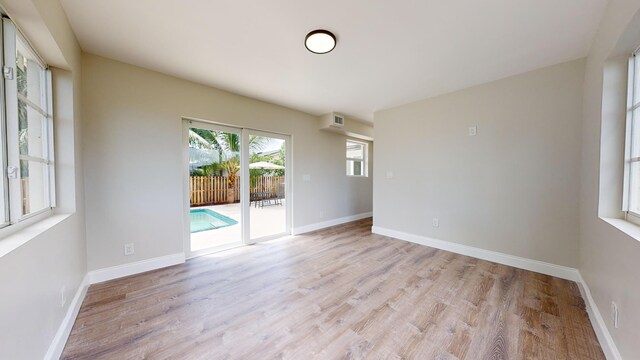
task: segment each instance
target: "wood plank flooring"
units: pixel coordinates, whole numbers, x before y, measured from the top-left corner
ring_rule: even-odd
[[[241,248],[191,260],[184,264],[90,286],[63,354],[62,359],[541,359],[604,359],[576,283],[372,234],[371,218],[299,236]]]

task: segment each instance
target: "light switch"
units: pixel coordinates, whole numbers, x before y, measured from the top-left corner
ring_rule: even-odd
[[[388,179],[392,179],[393,177],[393,172],[391,171],[387,171],[386,174],[386,178]]]
[[[311,175],[309,174],[304,174],[303,177],[303,181],[306,182],[310,182],[311,180]]]
[[[476,136],[477,134],[477,126],[473,126],[468,128],[468,132],[469,136]]]

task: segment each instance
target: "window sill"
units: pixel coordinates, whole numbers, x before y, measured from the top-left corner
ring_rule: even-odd
[[[640,226],[633,223],[629,221],[623,219],[613,218],[609,218],[601,217],[602,220],[608,223],[622,232],[631,237],[639,241],[640,241]]]
[[[47,214],[48,216],[24,227],[16,229],[10,229],[20,224],[13,225],[0,230],[0,252],[0,258],[1,258],[40,235],[47,231],[71,216],[70,212],[63,214]]]

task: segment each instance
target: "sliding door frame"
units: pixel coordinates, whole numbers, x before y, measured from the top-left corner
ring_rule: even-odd
[[[248,221],[246,226],[247,234],[247,241],[252,244],[273,239],[291,234],[292,218],[291,206],[292,202],[291,169],[291,136],[271,132],[245,128],[243,131],[243,138],[242,145],[247,155],[247,159],[250,159],[249,143],[249,139],[252,135],[284,140],[285,142],[285,227],[285,231],[281,233],[273,234],[258,238],[251,239],[250,228],[250,204],[242,210],[246,212]],[[249,176],[246,176],[246,189],[250,192]],[[249,175],[249,160],[241,167],[246,167],[247,175]]]
[[[228,244],[221,245],[195,251],[191,250],[190,212],[190,191],[189,187],[190,179],[189,156],[189,128],[197,128],[214,131],[218,131],[235,134],[240,138],[241,149],[239,153],[240,159],[240,164],[242,164],[245,158],[242,148],[244,139],[242,130],[235,127],[207,122],[186,119],[183,121],[184,131],[186,138],[185,146],[186,162],[185,181],[186,189],[185,193],[186,197],[184,213],[184,226],[187,237],[184,243],[184,249],[186,258],[191,258],[245,245],[244,229],[247,218],[241,215],[240,223],[241,229],[240,237],[239,241]],[[241,180],[240,205],[245,207],[245,195],[242,190],[242,184],[244,176],[242,166],[240,174]]]
[[[292,135],[285,134],[263,130],[241,127],[217,122],[198,119],[182,118],[183,126],[183,243],[183,250],[187,259],[208,254],[240,246],[253,244],[283,236],[290,235],[292,230],[293,202],[292,169]],[[189,182],[190,178],[189,157],[189,130],[192,126],[210,130],[229,132],[239,134],[241,141],[240,162],[241,166],[240,173],[241,237],[241,243],[235,243],[228,246],[222,246],[191,252],[190,212],[190,195]],[[285,211],[286,217],[285,232],[271,235],[252,240],[250,234],[250,196],[249,163],[250,159],[249,142],[250,135],[263,136],[285,140]]]

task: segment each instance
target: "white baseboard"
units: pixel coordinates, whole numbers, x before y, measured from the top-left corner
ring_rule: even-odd
[[[368,212],[344,217],[330,220],[308,225],[297,227],[292,229],[292,235],[297,235],[329,227],[345,223],[362,219],[367,218],[372,216],[372,212]]]
[[[96,283],[118,278],[186,262],[184,252],[170,255],[112,267],[88,272],[83,279],[78,288],[75,295],[70,304],[67,312],[54,337],[44,358],[46,360],[57,360],[61,356],[89,286]]]
[[[180,264],[185,262],[185,253],[177,253],[164,256],[116,266],[97,270],[90,271],[88,274],[90,284],[93,284],[110,280],[136,274],[174,265]]]
[[[588,312],[590,320],[607,360],[622,360],[620,354],[593,299],[588,286],[577,269],[539,261],[474,247],[402,232],[380,227],[372,226],[373,233],[391,237],[468,256],[515,267],[573,281],[578,284]]]
[[[584,300],[589,317],[602,349],[605,355],[608,360],[623,360],[607,328],[599,310],[591,294],[590,289],[580,273],[578,273],[579,279],[577,282]]]
[[[373,226],[371,232],[378,234],[481,259],[574,281],[578,284],[592,325],[605,355],[608,360],[623,360],[609,332],[594,300],[587,284],[577,269],[468,246],[384,228]],[[60,357],[86,294],[89,284],[105,281],[178,264],[185,262],[185,253],[179,253],[89,272],[82,280],[63,320],[44,358],[46,360],[54,360]],[[369,217],[372,213],[364,213],[305,226],[294,229],[293,234],[299,234]]]
[[[86,294],[89,284],[89,278],[87,273],[84,277],[78,288],[60,325],[54,337],[44,358],[46,360],[57,360],[61,356],[81,306]]]
[[[415,243],[448,251],[464,255],[494,262],[540,273],[553,276],[564,279],[575,281],[579,281],[579,274],[577,269],[545,262],[502,253],[450,242],[402,232],[381,227],[373,226],[372,229],[373,233],[391,237]]]

